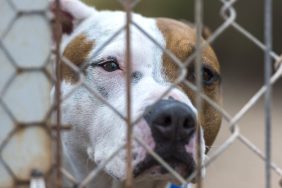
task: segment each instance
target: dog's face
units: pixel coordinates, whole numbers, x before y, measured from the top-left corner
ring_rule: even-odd
[[[200,113],[195,107],[195,92],[182,84],[168,92],[162,99],[158,101],[160,97],[180,74],[179,68],[164,52],[161,48],[169,50],[183,62],[194,52],[196,34],[194,29],[183,23],[174,20],[162,18],[157,19],[147,18],[134,13],[131,18],[162,47],[159,47],[135,27],[131,25],[131,54],[132,72],[131,76],[132,98],[132,120],[141,119],[133,126],[133,135],[139,138],[157,153],[177,171],[184,176],[190,175],[195,167],[196,140],[195,131],[197,126],[201,126],[203,132],[201,149],[204,154],[207,147],[211,145],[219,129],[221,118],[219,113],[204,101]],[[111,42],[104,46],[105,42],[111,38],[114,34],[125,25],[125,12],[97,11],[76,0],[64,0],[62,4],[62,8],[72,20],[68,34],[63,38],[62,54],[77,66],[81,68],[85,78],[85,82],[89,88],[96,91],[121,114],[126,117],[126,41],[125,30],[117,35]],[[127,124],[123,119],[91,93],[85,86],[79,86],[63,103],[62,115],[64,123],[73,125],[73,129],[63,135],[63,141],[67,154],[79,174],[83,162],[89,159],[97,165],[108,159],[118,148],[126,143]],[[217,59],[211,47],[206,47],[202,53],[203,87],[205,94],[215,101],[220,101],[220,86],[219,65]],[[168,174],[146,151],[141,145],[133,141],[133,163],[134,175],[137,179],[144,176],[157,179],[169,178]],[[126,176],[126,150],[122,149],[106,166],[104,172],[118,179],[124,180]],[[76,87],[79,76],[68,66],[63,64],[62,92],[66,94]],[[187,66],[187,81],[195,82],[194,62]]]

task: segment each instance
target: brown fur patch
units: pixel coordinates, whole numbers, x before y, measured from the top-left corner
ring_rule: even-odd
[[[158,20],[157,18],[157,25],[160,30],[163,34],[166,40],[166,49],[170,50],[173,54],[177,56],[181,61],[185,61],[193,51],[193,45],[194,47],[193,41],[195,41],[194,35],[188,34],[193,32],[192,31],[192,30],[184,24],[170,19],[163,18],[159,18]],[[164,72],[171,81],[175,80],[178,74],[178,69],[176,64],[172,61],[168,55],[164,54],[163,57],[163,64]]]
[[[166,40],[166,49],[170,50],[175,55],[183,62],[194,52],[194,48],[196,41],[196,35],[195,30],[191,27],[181,22],[170,19],[163,18],[159,18],[157,21],[157,25],[160,30],[164,36]],[[221,115],[210,105],[207,102],[203,101],[202,106],[202,112],[199,112],[200,122],[204,129],[206,145],[211,146],[219,130],[221,122]],[[167,76],[168,81],[174,81],[178,77],[179,73],[179,69],[177,65],[165,54],[163,56],[163,71]],[[203,63],[207,64],[211,67],[219,74],[220,70],[219,64],[216,56],[214,52],[210,46],[203,49],[202,55]],[[203,84],[205,94],[215,101],[220,103],[221,95],[219,84],[219,82],[209,86],[204,86]],[[196,93],[182,83],[180,86],[183,90],[189,97],[192,101],[193,104],[195,104],[195,99]]]
[[[95,42],[93,41],[89,41],[84,34],[81,34],[73,39],[66,47],[64,51],[63,56],[65,57],[78,67],[84,62],[89,54],[89,53],[93,48],[95,44]],[[78,76],[70,67],[63,63],[62,66],[62,74],[63,80],[67,81],[68,82],[77,82],[78,80]]]

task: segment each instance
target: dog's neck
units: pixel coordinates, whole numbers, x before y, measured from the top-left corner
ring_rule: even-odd
[[[118,180],[116,180],[110,176],[102,172],[95,178],[95,180],[90,182],[87,187],[92,188],[123,188],[125,183]],[[147,181],[135,182],[133,186],[135,188],[145,188],[143,187],[150,188],[165,188],[167,183],[168,182],[162,181],[158,181],[154,180],[156,181]]]
[[[136,188],[142,188],[146,187],[147,188],[165,188],[166,182],[162,181],[146,181],[144,182],[140,182],[134,183],[133,187]],[[122,188],[124,187],[124,183],[121,182],[116,180],[113,180],[111,186],[111,188]]]
[[[148,181],[144,182],[139,182],[134,184],[133,187],[138,188],[145,188],[143,187],[150,188],[165,188],[165,184],[167,184],[163,181],[153,181],[149,182]],[[112,188],[123,188],[124,186],[125,185],[117,181],[116,181],[114,183],[113,181],[113,185]]]

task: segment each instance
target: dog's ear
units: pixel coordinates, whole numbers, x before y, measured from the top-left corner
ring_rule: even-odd
[[[71,34],[75,28],[76,27],[84,20],[91,16],[97,12],[94,8],[87,5],[79,0],[59,0],[60,4],[60,9],[59,13],[61,25],[61,27],[63,34]],[[57,6],[56,0],[50,0],[50,7],[51,11],[54,15],[52,21],[54,27],[55,24],[55,17],[57,8],[56,4]]]
[[[202,32],[202,36],[205,40],[209,38],[209,37],[212,33],[210,29],[206,26],[204,26]],[[186,20],[181,20],[181,22],[182,22],[194,29],[196,28],[195,25],[190,22]]]

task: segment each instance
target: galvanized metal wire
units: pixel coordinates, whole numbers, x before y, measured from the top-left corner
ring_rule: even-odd
[[[193,179],[197,177],[198,182],[197,187],[200,188],[205,187],[202,183],[202,170],[211,164],[238,140],[259,158],[265,163],[265,188],[271,188],[271,171],[275,172],[278,176],[282,177],[282,169],[271,158],[271,92],[273,84],[281,78],[282,74],[282,56],[273,51],[271,47],[272,45],[272,16],[272,0],[265,0],[265,12],[264,16],[265,26],[265,41],[262,42],[236,22],[237,13],[234,7],[236,0],[220,0],[222,7],[220,13],[224,21],[206,41],[208,43],[202,43],[201,35],[203,27],[203,8],[204,1],[200,0],[195,0],[195,11],[197,39],[196,40],[196,51],[186,60],[182,62],[170,51],[166,49],[137,23],[131,20],[132,9],[140,2],[131,0],[120,0],[126,13],[126,24],[106,40],[95,52],[93,56],[97,55],[119,35],[124,31],[126,34],[126,50],[125,54],[126,64],[126,99],[127,112],[125,116],[121,114],[118,110],[103,98],[98,91],[91,87],[85,80],[83,69],[88,66],[86,61],[81,67],[77,67],[68,59],[60,54],[60,47],[61,41],[57,39],[56,48],[53,54],[56,58],[56,75],[51,75],[47,69],[48,59],[42,67],[30,68],[20,68],[14,60],[13,55],[6,48],[2,41],[19,15],[13,18],[5,31],[0,37],[0,48],[7,56],[12,66],[17,70],[9,78],[0,92],[0,107],[3,108],[9,117],[16,125],[14,129],[7,135],[0,145],[0,154],[10,140],[12,136],[18,132],[21,127],[22,123],[17,121],[17,119],[2,99],[11,84],[18,74],[25,72],[42,72],[56,88],[55,99],[42,123],[40,122],[30,123],[30,125],[37,123],[43,126],[50,125],[49,120],[54,111],[57,113],[55,127],[48,129],[51,136],[55,129],[56,136],[52,137],[56,144],[54,150],[56,154],[54,165],[50,173],[56,172],[56,179],[51,178],[47,180],[55,182],[55,187],[63,187],[62,177],[68,180],[75,187],[83,188],[88,186],[104,168],[117,154],[123,150],[127,150],[127,176],[125,186],[127,188],[132,188],[134,184],[134,180],[132,174],[133,169],[132,164],[132,143],[136,142],[142,146],[146,151],[176,179],[185,187]],[[132,134],[133,126],[137,124],[142,118],[143,114],[132,120],[131,107],[131,51],[130,30],[133,28],[137,29],[155,45],[163,51],[180,70],[179,75],[161,96],[155,102],[159,101],[164,97],[174,88],[181,83],[197,93],[196,107],[198,111],[201,111],[201,103],[205,101],[220,113],[228,124],[230,135],[218,148],[214,149],[213,153],[202,163],[201,159],[203,154],[200,148],[201,140],[197,139],[197,161],[198,167],[196,171],[188,177],[183,177],[177,172],[142,140]],[[99,100],[118,116],[126,122],[127,128],[126,144],[120,146],[103,162],[89,172],[89,173],[82,181],[78,181],[75,177],[62,166],[63,159],[61,141],[61,131],[65,131],[61,121],[61,111],[60,104],[71,96],[79,87],[83,87]],[[208,45],[212,43],[230,27],[232,27],[263,51],[265,55],[265,83],[261,87],[234,116],[230,115],[220,104],[218,104],[203,93],[202,89],[201,62],[201,53]],[[244,135],[240,131],[240,126],[239,122],[264,94],[265,98],[265,152],[262,151]],[[62,65],[66,66],[77,74],[78,81],[71,91],[62,96],[60,89],[61,67]],[[185,79],[187,72],[186,68],[194,59],[196,63],[197,80],[195,85]],[[29,182],[20,182],[14,172],[0,155],[0,163],[16,183],[23,184],[28,184]],[[59,12],[60,8],[59,0],[56,0],[57,8],[55,19],[57,26],[56,32],[60,37],[61,33],[59,26],[60,22]],[[43,15],[48,19],[46,12],[47,10],[27,13],[31,14],[38,14]],[[273,63],[278,67],[272,76],[271,69]],[[201,134],[200,129],[197,129],[197,135],[200,139]]]

